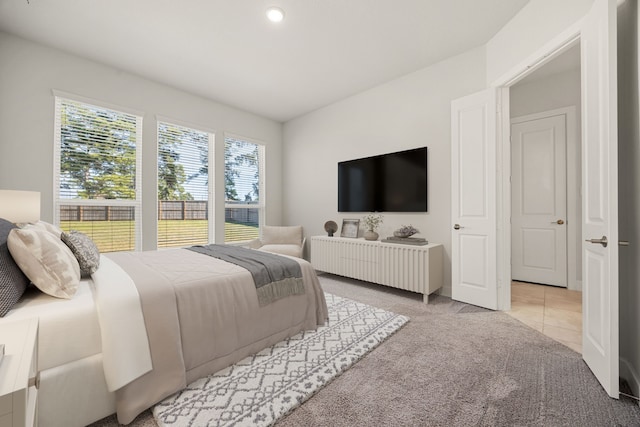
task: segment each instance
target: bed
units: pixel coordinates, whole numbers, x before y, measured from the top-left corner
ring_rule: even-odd
[[[286,296],[264,305],[258,301],[253,276],[243,267],[187,249],[168,250],[100,255],[100,267],[91,277],[82,279],[72,299],[54,298],[31,287],[0,322],[32,317],[39,317],[38,362],[40,377],[38,413],[39,424],[45,426],[84,426],[116,412],[121,423],[128,424],[142,411],[184,387],[191,381],[217,371],[247,356],[304,330],[314,329],[325,322],[327,315],[326,303],[313,267],[307,261],[288,257],[300,265],[304,293]]]

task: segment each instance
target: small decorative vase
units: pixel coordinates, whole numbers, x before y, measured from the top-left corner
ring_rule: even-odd
[[[365,240],[373,241],[378,240],[379,236],[380,235],[376,232],[372,230],[369,230],[364,232],[364,236]]]

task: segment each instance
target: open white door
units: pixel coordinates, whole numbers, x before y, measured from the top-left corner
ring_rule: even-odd
[[[497,89],[490,89],[452,101],[452,236],[452,299],[496,310],[498,299],[497,295],[496,208],[496,133]]]
[[[561,114],[552,116],[512,119],[511,130],[511,183],[512,197],[511,201],[512,255],[511,260],[512,280],[567,287],[567,206],[566,115]]]
[[[583,145],[582,156],[583,219],[582,234],[587,241],[583,243],[583,358],[604,388],[611,397],[619,398],[618,275],[618,216],[617,115],[616,0],[595,0],[591,10],[584,19],[581,38],[582,55]]]

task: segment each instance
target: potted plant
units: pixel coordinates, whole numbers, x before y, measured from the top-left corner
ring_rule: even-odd
[[[365,227],[364,239],[374,241],[378,239],[379,235],[376,231],[379,226],[383,223],[383,219],[382,215],[378,214],[367,214],[363,219],[363,223]]]

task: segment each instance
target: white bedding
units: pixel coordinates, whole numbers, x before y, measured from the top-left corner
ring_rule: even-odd
[[[9,313],[0,319],[0,323],[34,317],[39,317],[38,362],[38,369],[42,371],[102,353],[106,383],[109,391],[114,391],[142,375],[152,369],[150,352],[138,293],[133,282],[126,273],[111,260],[101,256],[101,267],[94,275],[94,279],[82,279],[77,292],[72,299],[62,299],[53,297],[41,292],[35,287],[31,287]]]
[[[41,371],[90,356],[101,353],[101,333],[89,278],[80,282],[77,293],[73,299],[61,299],[46,295],[33,286],[29,288],[22,298],[7,315],[0,319],[0,323],[35,317],[39,317],[38,363],[38,367]]]
[[[40,372],[40,385],[38,393],[38,425],[44,427],[80,427],[85,426],[116,412],[115,393],[108,392],[104,377],[102,358],[101,353]]]
[[[152,370],[151,355],[138,292],[132,279],[114,262],[105,256],[101,256],[101,266],[93,275],[93,286],[101,329],[103,361],[106,382],[109,391],[115,391],[137,378]]]

